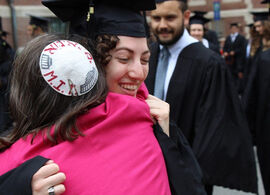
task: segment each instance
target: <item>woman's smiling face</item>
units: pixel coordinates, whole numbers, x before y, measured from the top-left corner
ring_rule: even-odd
[[[142,83],[146,78],[148,74],[148,70],[149,68],[148,63],[150,55],[150,52],[148,47],[146,38],[140,38],[124,36],[118,36],[119,40],[120,39],[116,46],[110,53],[112,57],[110,61],[106,66],[106,78],[108,87],[111,92],[133,96],[136,96],[138,89]]]

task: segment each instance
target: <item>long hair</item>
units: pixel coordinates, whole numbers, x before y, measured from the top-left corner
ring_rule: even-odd
[[[41,74],[39,66],[39,60],[42,50],[49,44],[57,40],[64,39],[72,40],[81,44],[92,53],[89,47],[89,41],[81,37],[73,35],[66,37],[58,35],[44,35],[34,39],[28,43],[20,55],[15,60],[13,70],[11,76],[10,103],[11,111],[14,121],[14,129],[5,137],[0,139],[0,150],[4,150],[19,139],[31,133],[35,135],[42,130],[46,133],[48,138],[53,144],[57,144],[59,140],[65,140],[72,141],[83,134],[76,125],[76,118],[90,109],[104,102],[107,92],[106,80],[104,74],[104,68],[96,63],[99,73],[98,81],[91,91],[81,96],[65,96],[58,93],[49,86],[44,79]],[[53,124],[55,128],[53,136],[49,135]],[[95,54],[93,56],[95,59]]]
[[[254,56],[257,52],[261,50],[264,51],[270,48],[270,22],[268,21],[262,21],[263,29],[264,27],[263,34],[264,35],[261,35],[257,32],[256,31],[254,27],[253,28],[251,32],[252,43],[251,46],[251,50],[250,52],[251,56]]]
[[[264,51],[269,49],[270,47],[270,21],[264,21],[264,25],[263,40],[263,46],[262,50]]]
[[[261,46],[261,41],[262,43],[261,36],[255,29],[255,27],[252,27],[250,30],[251,43],[250,56],[253,56],[251,57],[255,56],[255,55]]]

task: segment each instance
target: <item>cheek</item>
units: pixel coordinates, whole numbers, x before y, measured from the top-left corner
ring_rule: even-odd
[[[155,33],[157,31],[158,27],[158,22],[151,22],[151,28]]]
[[[149,70],[149,65],[145,65],[147,66],[143,67],[144,79],[145,80],[147,78]]]

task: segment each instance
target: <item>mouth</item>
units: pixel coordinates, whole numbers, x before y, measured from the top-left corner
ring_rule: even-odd
[[[124,93],[128,95],[135,96],[139,87],[139,85],[137,84],[120,84],[120,86],[124,92]]]

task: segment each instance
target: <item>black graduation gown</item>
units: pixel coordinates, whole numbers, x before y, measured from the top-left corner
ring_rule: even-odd
[[[216,32],[216,31],[208,29],[207,28],[204,34],[204,38],[208,40],[209,41],[209,45],[213,45],[211,47],[213,48],[208,47],[211,49],[219,53],[220,48],[219,43],[218,36]]]
[[[203,172],[205,184],[222,186],[252,192],[257,192],[257,185],[256,170],[251,138],[247,123],[235,90],[232,83],[231,75],[226,67],[223,59],[210,50],[206,48],[200,43],[194,43],[184,48],[178,58],[177,63],[169,84],[166,100],[170,105],[170,119],[175,121],[182,131],[191,145],[201,167]],[[154,44],[151,50],[149,73],[146,82],[150,94],[153,94],[157,62],[159,50],[159,44]]]
[[[229,61],[232,61],[232,64],[228,64],[232,74],[236,77],[239,72],[243,72],[245,63],[247,41],[242,35],[238,34],[234,42],[231,41],[231,37],[229,36],[228,35],[225,41],[223,51],[228,53],[232,51],[236,52],[235,53],[234,57]]]
[[[7,61],[0,62],[0,135],[6,132],[11,126],[12,122],[9,112],[9,102],[8,104],[9,90],[8,81],[10,70],[11,72],[12,61],[10,60],[5,60]]]
[[[211,42],[207,41],[209,42],[209,49],[213,50],[214,51],[218,54],[220,55],[219,46],[216,45]]]
[[[258,157],[261,170],[262,177],[265,189],[266,195],[270,195],[270,130],[270,68],[270,49],[269,49],[259,54],[256,60],[251,73],[250,79],[248,83],[247,89],[243,97],[243,102],[250,126],[253,130],[256,136],[254,137],[257,148]]]
[[[169,182],[172,195],[206,195],[202,180],[202,173],[199,165],[192,151],[188,142],[184,136],[178,128],[175,123],[171,122],[170,125],[170,138],[162,131],[159,125],[154,125],[154,133],[158,141],[163,154],[166,165]],[[32,176],[43,166],[48,159],[44,158],[40,156],[34,158],[27,161],[18,167],[10,171],[5,174],[0,176],[0,194],[4,194],[15,195],[19,194],[24,195],[32,195],[31,184]]]
[[[3,195],[32,195],[32,191],[31,186],[32,177],[49,159],[39,156],[37,156],[25,162],[18,167],[14,169],[11,170],[5,174],[0,176],[0,194]]]

